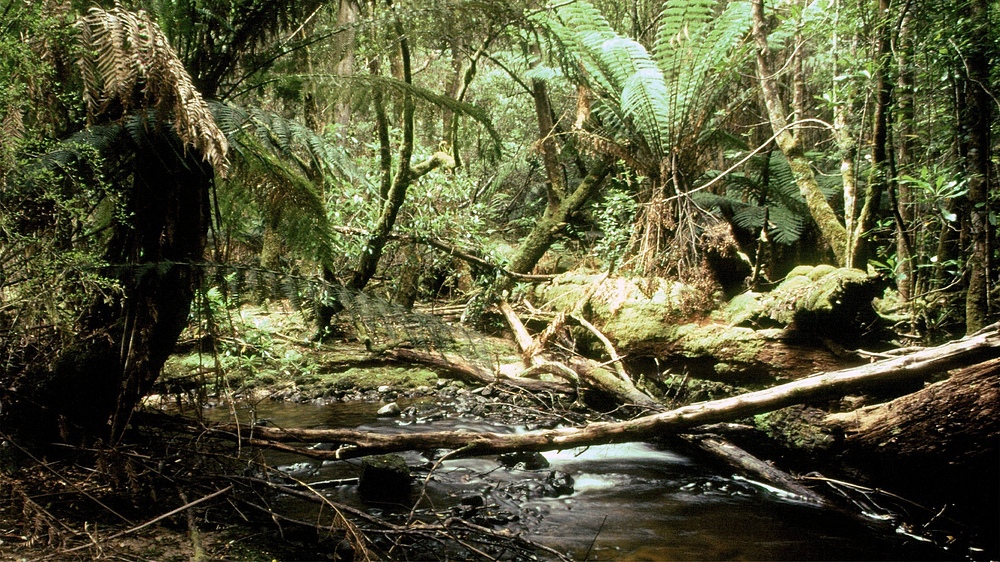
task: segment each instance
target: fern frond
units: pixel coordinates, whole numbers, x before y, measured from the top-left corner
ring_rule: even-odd
[[[247,134],[239,142],[241,158],[238,179],[226,185],[227,189],[242,189],[248,192],[251,203],[279,229],[285,243],[299,255],[307,256],[323,264],[332,264],[334,255],[332,234],[322,193],[301,171],[289,165],[273,151],[268,149],[256,136]]]
[[[170,123],[185,149],[193,148],[223,177],[229,169],[227,140],[216,124],[208,107],[161,30],[144,12],[134,13],[117,7],[107,11],[95,7],[77,22],[83,54],[79,62],[84,83],[85,97],[91,119],[106,115],[115,119],[137,108],[153,108],[161,121]]]

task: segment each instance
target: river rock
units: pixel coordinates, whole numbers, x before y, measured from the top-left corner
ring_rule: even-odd
[[[365,457],[361,462],[362,470],[359,482],[358,491],[362,501],[382,503],[406,503],[409,497],[412,477],[405,460],[400,455],[390,454]]]
[[[549,463],[545,457],[539,452],[519,451],[517,452],[500,454],[497,461],[506,468],[521,470],[537,470],[549,467]]]
[[[551,471],[546,480],[544,491],[544,495],[550,497],[558,497],[566,495],[572,495],[575,491],[575,480],[571,475],[560,471]]]
[[[385,405],[378,409],[377,414],[378,417],[395,417],[400,416],[401,412],[399,405],[395,401]]]

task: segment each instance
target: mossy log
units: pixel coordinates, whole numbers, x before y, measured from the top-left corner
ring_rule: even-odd
[[[872,306],[877,286],[876,279],[858,270],[803,266],[795,269],[789,277],[771,293],[745,293],[714,314],[715,300],[701,288],[662,279],[607,278],[601,275],[568,274],[560,276],[551,283],[536,287],[534,297],[536,304],[558,312],[570,312],[586,291],[592,293],[583,312],[597,328],[613,342],[621,354],[634,358],[651,357],[668,360],[692,375],[737,384],[793,379],[815,372],[832,370],[858,363],[858,359],[837,352],[838,342],[855,344],[854,338],[877,324],[877,316]]]
[[[799,266],[793,269],[775,289],[766,293],[747,292],[733,299],[721,312],[728,323],[737,326],[789,329],[799,334],[828,338],[843,343],[852,343],[878,325],[878,316],[872,304],[881,286],[877,277],[856,269],[820,265],[816,266]]]

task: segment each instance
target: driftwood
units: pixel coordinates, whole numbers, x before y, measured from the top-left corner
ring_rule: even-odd
[[[233,424],[221,424],[208,427],[211,432],[254,445],[283,450],[318,459],[343,459],[408,450],[453,449],[452,457],[503,453],[508,452],[558,450],[591,445],[646,440],[708,424],[734,420],[817,399],[909,380],[920,380],[958,366],[973,364],[1000,357],[1000,325],[993,325],[974,335],[937,347],[927,349],[905,356],[829,373],[823,373],[771,388],[727,398],[693,404],[672,410],[621,422],[600,422],[577,428],[561,428],[514,434],[447,432],[380,434],[343,429],[284,429]],[[287,443],[313,443],[317,441],[339,445],[338,449],[325,451],[301,448]]]

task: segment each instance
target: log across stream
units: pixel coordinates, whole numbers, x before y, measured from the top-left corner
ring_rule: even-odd
[[[647,443],[627,443],[545,452],[546,468],[504,467],[495,455],[447,460],[427,475],[440,451],[408,452],[402,454],[416,477],[408,505],[363,502],[358,493],[359,459],[336,461],[303,460],[302,455],[268,450],[267,462],[303,482],[340,484],[319,488],[332,500],[366,510],[381,517],[406,519],[418,498],[416,516],[430,518],[456,514],[488,527],[509,529],[578,560],[764,559],[773,560],[888,559],[961,559],[961,552],[949,553],[899,533],[895,525],[874,518],[866,522],[829,509],[801,502],[765,485],[736,476],[721,466],[707,466],[688,456]],[[351,428],[385,434],[463,430],[474,432],[518,433],[524,428],[492,424],[484,419],[457,415],[438,401],[413,402],[401,418],[377,418],[378,404],[362,403],[305,404],[264,402],[257,405],[254,414],[274,426]],[[288,498],[284,508],[307,520],[313,507]]]

